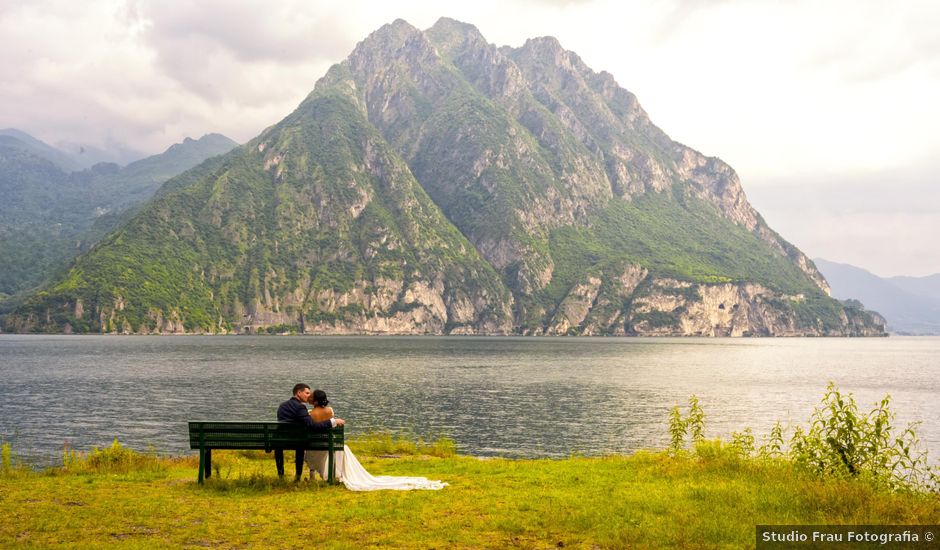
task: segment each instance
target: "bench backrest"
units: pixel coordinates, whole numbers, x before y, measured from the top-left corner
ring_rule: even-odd
[[[329,450],[331,441],[334,449],[341,449],[344,444],[344,434],[343,427],[334,428],[326,432],[314,432],[299,424],[268,421],[257,422],[205,421],[190,421],[189,426],[190,445],[192,449],[206,448],[211,449],[259,449],[263,450],[304,448],[310,450]]]

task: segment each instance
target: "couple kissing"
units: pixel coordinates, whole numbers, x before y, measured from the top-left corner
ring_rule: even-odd
[[[337,479],[349,489],[354,491],[427,489],[432,490],[440,489],[448,484],[442,482],[421,477],[385,476],[373,476],[364,469],[348,446],[344,445],[343,450],[334,452],[335,472]],[[309,385],[300,382],[293,387],[292,397],[279,405],[277,412],[277,421],[304,424],[309,430],[326,431],[345,424],[344,420],[336,417],[324,391],[311,389]],[[296,478],[301,478],[304,462],[309,467],[311,481],[318,473],[322,479],[326,479],[328,451],[305,451],[297,448],[295,456]],[[283,451],[276,451],[275,457],[279,475],[283,475]],[[313,405],[309,410],[307,404]]]

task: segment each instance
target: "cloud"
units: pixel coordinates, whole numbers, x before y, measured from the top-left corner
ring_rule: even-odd
[[[121,109],[119,104],[128,102],[131,98],[146,97],[146,88],[159,89],[166,84],[147,70],[148,52],[139,45],[134,36],[135,29],[128,26],[119,10],[106,3],[36,2],[13,6],[0,12],[0,35],[4,36],[4,48],[0,49],[0,71],[0,115],[7,126],[18,126],[52,142],[62,139],[87,142],[91,133],[97,142],[140,130],[140,117]],[[151,120],[142,125],[149,131]],[[139,85],[144,80],[149,86]]]
[[[7,6],[0,13],[0,32],[6,39],[0,54],[0,120],[4,125],[24,129],[49,142],[70,141],[108,148],[116,143],[154,153],[185,137],[218,131],[244,141],[290,112],[309,92],[331,63],[343,59],[356,40],[337,19],[340,15],[328,7],[311,11],[306,3],[278,3],[275,9],[262,2],[163,3],[90,1],[79,4],[55,1],[41,1]]]
[[[940,5],[935,2],[909,2],[892,4],[876,3],[822,4],[817,9],[829,11],[826,17],[817,18],[813,23],[814,33],[827,36],[827,40],[805,56],[804,62],[807,69],[828,73],[835,78],[851,83],[862,83],[890,78],[910,70],[923,69],[936,75],[940,68],[940,35],[936,31],[940,16]],[[834,26],[829,23],[837,16],[841,24]]]
[[[940,272],[940,216],[940,150],[937,155],[910,166],[873,173],[861,173],[853,175],[823,176],[796,181],[760,182],[746,190],[752,203],[764,216],[772,227],[811,256],[859,266],[883,276],[905,275],[922,276]]]
[[[345,57],[356,38],[349,32],[336,8],[325,2],[237,2],[212,0],[196,3],[151,2],[146,5],[147,30],[142,39],[155,53],[156,65],[163,73],[179,82],[193,93],[211,100],[235,98],[245,103],[256,104],[281,100],[288,95],[296,97],[298,83],[305,80],[297,77],[298,73],[307,75],[305,86],[309,92],[319,75],[309,73],[312,69],[323,68]]]

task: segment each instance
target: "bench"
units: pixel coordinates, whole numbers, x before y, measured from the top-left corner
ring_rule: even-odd
[[[335,468],[333,451],[342,450],[344,443],[344,431],[342,425],[324,432],[312,431],[300,424],[271,421],[244,422],[234,421],[189,421],[190,448],[199,450],[198,483],[202,484],[204,479],[211,476],[211,454],[213,449],[274,451],[279,476],[283,476],[283,450],[309,450],[328,451],[328,482],[332,485],[335,481]],[[303,466],[299,460],[296,464],[298,478]]]

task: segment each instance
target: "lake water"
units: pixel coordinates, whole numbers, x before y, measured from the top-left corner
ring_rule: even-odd
[[[445,435],[455,440],[461,453],[477,455],[528,456],[622,453],[667,445],[667,415],[672,406],[686,403],[691,393],[698,396],[706,415],[706,436],[725,436],[750,426],[760,438],[778,419],[786,426],[805,425],[830,380],[854,395],[864,411],[889,392],[900,424],[922,420],[918,433],[937,464],[940,446],[940,338],[816,339],[699,339],[444,337],[197,337],[32,336],[0,335],[0,436],[22,456],[56,456],[65,442],[80,450],[109,444],[115,437],[130,447],[170,454],[189,454],[186,422],[192,419],[273,420],[278,403],[289,397],[291,386],[300,380],[325,391],[351,434],[367,430],[405,430],[424,436]]]

